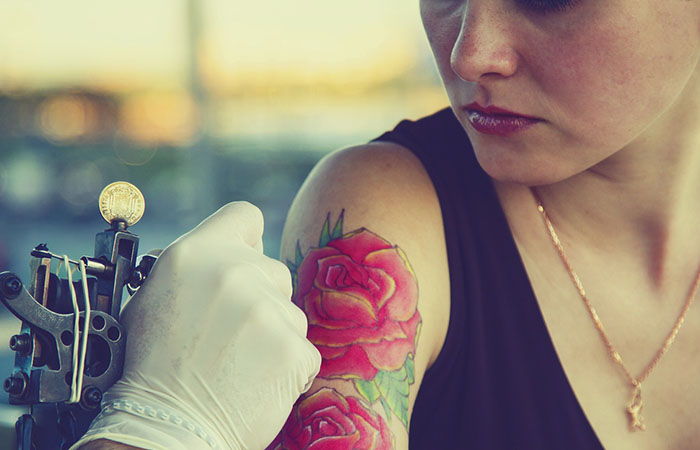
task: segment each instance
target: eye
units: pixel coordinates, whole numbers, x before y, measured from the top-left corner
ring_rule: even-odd
[[[577,0],[516,0],[524,7],[534,11],[544,13],[562,11],[573,7]]]

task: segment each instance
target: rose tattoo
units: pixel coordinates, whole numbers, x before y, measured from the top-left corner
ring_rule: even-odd
[[[371,404],[379,400],[389,421],[394,414],[408,427],[408,401],[409,387],[414,381],[414,357],[422,318],[417,310],[418,287],[415,275],[403,251],[398,247],[364,228],[343,234],[343,213],[331,232],[330,217],[326,219],[318,246],[311,248],[304,257],[298,245],[295,263],[288,262],[292,271],[295,285],[293,300],[307,315],[309,326],[307,337],[319,350],[323,358],[318,378],[348,380],[353,382],[360,396]]]
[[[394,371],[403,366],[408,355],[415,354],[415,338],[420,318],[417,308],[417,283],[401,250],[365,229],[361,229],[329,242],[327,247],[312,249],[299,267],[297,290],[293,299],[307,314],[309,322],[308,338],[321,352],[323,362],[319,376],[323,378],[359,378],[370,380],[375,378],[379,370]]]
[[[300,401],[288,419],[283,430],[267,449],[274,450],[388,450],[393,449],[391,434],[383,418],[371,410],[364,401],[351,397],[344,397],[332,388],[322,388],[316,392]]]

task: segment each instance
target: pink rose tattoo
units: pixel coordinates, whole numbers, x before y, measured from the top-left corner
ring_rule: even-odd
[[[360,229],[329,242],[325,247],[312,249],[304,259],[298,270],[298,283],[294,298],[295,303],[307,313],[309,324],[308,338],[321,352],[323,360],[319,378],[359,378],[370,380],[375,378],[379,370],[394,371],[403,366],[409,354],[415,354],[415,339],[420,318],[417,308],[417,283],[408,262],[400,249],[365,229]]]
[[[409,387],[414,381],[414,358],[422,319],[417,309],[418,287],[415,275],[403,251],[365,228],[346,233],[342,231],[344,214],[341,214],[331,232],[330,215],[325,221],[318,247],[311,248],[305,256],[298,245],[295,263],[289,262],[295,285],[293,300],[307,315],[309,326],[307,337],[319,350],[323,359],[318,378],[347,380],[353,382],[358,394],[370,404],[380,401],[389,422],[394,414],[408,427],[408,405]]]
[[[288,419],[282,431],[267,449],[272,450],[389,450],[393,449],[391,434],[383,418],[374,412],[362,401],[352,397],[344,397],[332,388],[322,388],[316,392],[300,401]]]

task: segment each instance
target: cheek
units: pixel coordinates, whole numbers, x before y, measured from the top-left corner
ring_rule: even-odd
[[[626,53],[598,35],[587,36],[580,36],[575,40],[556,42],[539,55],[539,60],[530,66],[534,79],[539,86],[549,119],[565,134],[572,138],[591,140],[598,138],[608,141],[612,134],[627,134],[620,129],[630,126],[619,118],[641,97],[633,93],[639,93],[638,81],[635,77],[634,62]],[[590,128],[598,129],[598,133],[590,134]],[[616,117],[613,125],[610,117]]]
[[[548,38],[537,47],[547,49],[532,55],[529,66],[555,123],[561,127],[562,132],[589,146],[618,149],[626,145],[672,105],[693,71],[697,60],[697,45],[688,39],[692,31],[687,24],[660,21],[652,10],[638,14],[618,15],[615,22],[597,21],[595,26],[587,25],[560,39]]]
[[[434,5],[426,6],[425,2],[421,2],[420,9],[421,17],[426,35],[443,82],[449,91],[449,85],[453,83],[457,78],[450,66],[450,58],[454,44],[456,41],[461,29],[462,14],[461,7],[453,7],[449,10],[437,8]]]

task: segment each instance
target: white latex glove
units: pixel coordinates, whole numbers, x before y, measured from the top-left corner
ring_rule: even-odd
[[[311,384],[320,367],[320,354],[306,338],[307,323],[305,315],[290,300],[292,289],[290,274],[285,265],[262,254],[263,219],[259,210],[249,203],[237,202],[225,206],[165,249],[158,259],[147,280],[125,307],[121,318],[127,332],[126,359],[122,378],[104,394],[101,412],[83,438],[71,449],[76,449],[87,442],[103,438],[146,449],[262,449],[272,441],[290,413],[294,402]]]

